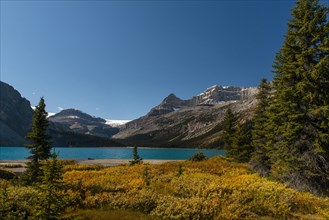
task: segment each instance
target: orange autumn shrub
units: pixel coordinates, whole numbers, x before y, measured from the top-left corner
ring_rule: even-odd
[[[158,165],[145,165],[108,167],[100,170],[78,170],[67,171],[64,176],[64,181],[68,183],[80,183],[84,192],[82,206],[89,208],[126,209],[137,210],[149,214],[154,217],[169,219],[245,219],[270,218],[287,219],[291,218],[302,219],[325,219],[329,219],[329,198],[320,198],[308,193],[298,192],[280,183],[271,181],[254,173],[249,169],[247,164],[238,164],[222,157],[216,157],[200,162],[174,162]],[[147,183],[144,175],[147,168]]]

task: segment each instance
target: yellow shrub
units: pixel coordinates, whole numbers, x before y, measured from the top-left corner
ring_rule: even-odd
[[[188,161],[184,162],[173,162],[160,165],[146,165],[109,167],[98,170],[82,170],[76,167],[64,175],[64,181],[72,184],[80,181],[80,188],[85,191],[83,205],[90,208],[101,207],[108,207],[112,209],[132,209],[148,213],[159,218],[180,219],[256,219],[261,217],[282,219],[289,218],[308,218],[312,216],[317,219],[328,219],[329,207],[328,199],[317,197],[308,193],[301,193],[287,187],[283,184],[271,181],[252,172],[246,164],[237,164],[220,156],[200,162],[192,163]],[[149,185],[144,182],[146,166],[148,170]],[[178,169],[183,170],[178,176]]]

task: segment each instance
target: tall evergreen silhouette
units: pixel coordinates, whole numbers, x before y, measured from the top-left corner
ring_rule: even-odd
[[[232,149],[233,145],[234,138],[236,131],[237,128],[236,127],[238,122],[238,118],[237,117],[230,107],[226,110],[226,111],[223,122],[223,128],[222,141],[224,145],[224,149],[228,150],[227,151],[227,156],[231,156]]]
[[[35,182],[40,181],[40,177],[42,176],[41,161],[50,158],[51,154],[50,138],[47,133],[48,123],[47,116],[48,114],[45,109],[46,105],[43,96],[39,102],[35,109],[33,118],[32,123],[32,130],[27,135],[27,139],[32,143],[25,146],[30,150],[31,156],[29,157],[30,161],[27,164],[27,168],[22,177],[22,180],[27,184],[31,184]]]
[[[256,107],[254,119],[253,118],[254,123],[252,133],[252,143],[253,151],[250,162],[252,168],[258,172],[263,176],[269,176],[270,167],[268,154],[269,148],[267,144],[268,140],[267,135],[272,132],[272,131],[267,128],[268,118],[266,111],[270,103],[271,85],[266,79],[262,79],[258,87],[258,93],[256,97],[258,101],[257,107]]]
[[[320,194],[328,193],[329,185],[329,24],[327,20],[328,8],[323,5],[319,4],[318,0],[298,0],[292,11],[292,18],[288,24],[288,30],[282,47],[276,56],[274,64],[273,96],[267,112],[268,117],[267,124],[268,131],[266,144],[270,147],[267,153],[271,167],[269,175],[298,189]]]

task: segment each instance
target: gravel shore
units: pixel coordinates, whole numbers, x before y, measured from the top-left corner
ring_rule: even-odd
[[[128,165],[129,163],[132,159],[78,159],[76,160],[78,164],[96,164],[106,166]],[[24,171],[25,169],[26,164],[29,160],[0,160],[0,167],[3,166],[14,166],[11,168],[9,167],[5,168],[12,171],[15,173],[20,173]],[[144,163],[151,164],[161,164],[174,161],[184,161],[182,160],[143,160]],[[22,166],[20,167],[13,167],[15,166]]]

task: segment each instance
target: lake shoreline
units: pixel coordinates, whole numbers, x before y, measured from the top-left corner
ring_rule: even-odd
[[[100,165],[104,166],[109,167],[124,165],[129,165],[129,161],[133,160],[131,159],[72,159],[77,161],[77,164],[94,165]],[[26,165],[26,163],[30,160],[0,160],[0,166],[15,166],[17,165],[22,167],[16,167],[10,168],[12,167],[6,167],[5,169],[9,170],[15,173],[20,173],[24,172]],[[147,159],[142,161],[144,162],[142,163],[155,165],[162,164],[169,162],[174,162],[185,161],[183,160],[171,160]]]

